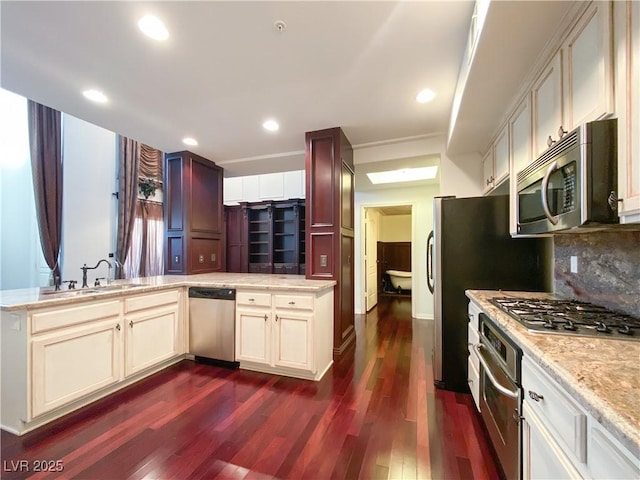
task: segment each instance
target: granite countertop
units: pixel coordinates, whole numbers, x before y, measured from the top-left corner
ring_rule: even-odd
[[[488,301],[493,297],[558,298],[549,293],[468,290],[466,294],[490,317],[501,326],[510,337],[520,345],[524,354],[532,359],[569,392],[590,415],[636,456],[640,457],[640,355],[640,341],[634,341],[536,333],[529,333],[527,329],[507,314]]]
[[[301,275],[256,274],[248,273],[209,273],[193,275],[168,275],[115,281],[109,286],[105,285],[101,287],[70,290],[62,290],[58,292],[52,292],[53,287],[32,288],[0,291],[0,310],[5,311],[19,310],[26,308],[41,308],[74,303],[98,298],[102,299],[132,294],[143,293],[171,288],[195,286],[273,290],[284,290],[294,292],[308,292],[317,293],[332,288],[337,283],[333,280],[310,280]]]

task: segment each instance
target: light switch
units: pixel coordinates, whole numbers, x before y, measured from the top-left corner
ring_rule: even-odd
[[[204,256],[205,255],[201,254],[199,256],[199,263],[204,263]]]
[[[210,259],[211,257],[211,262],[215,262],[216,260],[216,254],[214,253],[212,253]]]
[[[320,266],[323,267],[327,267],[328,261],[328,256],[326,255],[320,255]]]

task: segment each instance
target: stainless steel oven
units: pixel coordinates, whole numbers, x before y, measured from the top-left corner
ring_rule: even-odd
[[[473,347],[480,362],[480,412],[504,475],[508,479],[520,479],[522,470],[521,437],[521,424],[522,392],[520,383],[522,351],[514,342],[501,331],[499,327],[485,315],[480,313],[480,342]]]
[[[561,130],[563,136],[530,165],[517,174],[517,202],[518,234],[540,234],[580,227],[617,223],[617,137],[617,124],[615,119],[587,123],[568,133]]]

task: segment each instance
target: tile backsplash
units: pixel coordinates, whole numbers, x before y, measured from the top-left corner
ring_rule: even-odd
[[[609,231],[592,233],[554,235],[554,291],[556,295],[594,303],[635,316],[640,318],[640,231]],[[577,256],[578,273],[570,273],[571,256]]]

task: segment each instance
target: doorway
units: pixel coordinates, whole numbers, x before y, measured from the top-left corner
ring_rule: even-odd
[[[363,207],[363,226],[364,240],[362,262],[362,268],[364,284],[364,305],[367,312],[374,308],[381,297],[392,297],[410,299],[413,288],[412,267],[412,259],[413,209],[412,205],[385,205]]]

